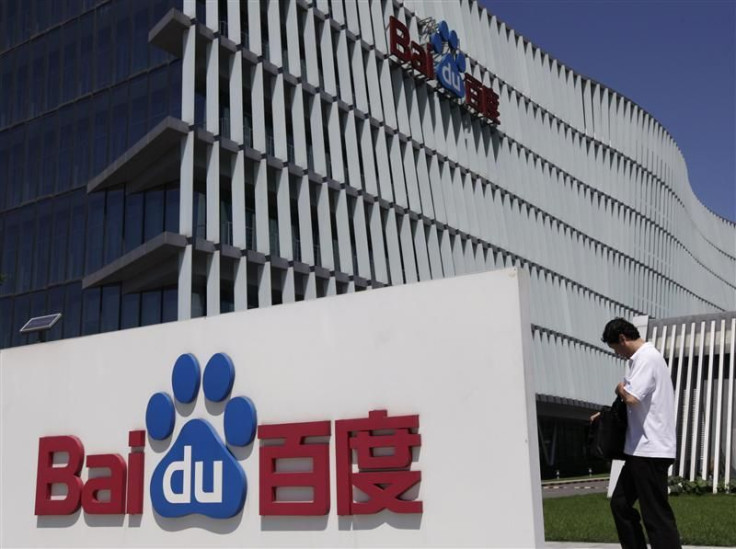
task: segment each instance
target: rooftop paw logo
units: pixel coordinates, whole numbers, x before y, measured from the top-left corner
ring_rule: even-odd
[[[247,492],[247,479],[241,466],[209,422],[203,419],[191,419],[185,423],[173,444],[153,472],[150,488],[151,501],[156,512],[163,517],[178,517],[196,513],[215,518],[228,518],[237,514],[243,507]],[[227,401],[224,411],[224,439],[232,446],[246,446],[254,440],[257,424],[255,407],[248,397],[233,397]],[[211,357],[205,368],[202,384],[205,397],[210,401],[223,402],[230,396],[235,374],[232,362],[226,354],[218,353]],[[174,402],[168,393],[160,392],[150,396],[146,412],[146,426],[151,437],[156,440],[164,440],[172,436],[176,413]],[[178,402],[191,403],[196,399],[200,388],[200,367],[194,355],[184,354],[177,359],[172,372],[172,385],[174,397]]]
[[[444,87],[461,99],[465,97],[465,87],[464,80],[462,76],[466,69],[466,60],[464,54],[456,49],[459,47],[459,40],[455,31],[450,31],[446,21],[441,21],[438,26],[437,32],[432,36],[431,41],[432,47],[436,54],[442,55],[445,49],[445,44],[449,45],[449,51],[447,51],[437,65],[436,72],[437,78],[442,85]]]

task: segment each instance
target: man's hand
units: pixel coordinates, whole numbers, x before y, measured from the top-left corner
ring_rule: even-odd
[[[615,390],[615,394],[621,398],[627,405],[633,406],[639,404],[638,399],[626,391],[624,387],[624,383],[620,382],[617,386]]]
[[[590,416],[590,421],[591,423],[595,421],[600,416],[600,412],[598,412]]]

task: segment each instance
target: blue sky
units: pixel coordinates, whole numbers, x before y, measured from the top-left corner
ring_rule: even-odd
[[[690,183],[697,196],[711,211],[736,222],[736,0],[480,0],[489,11],[531,41],[577,72],[598,81],[630,98],[657,119],[669,132],[679,146],[688,167]]]

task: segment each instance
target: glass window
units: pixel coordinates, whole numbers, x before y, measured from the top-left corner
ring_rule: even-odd
[[[28,80],[29,74],[27,54],[28,48],[21,46],[17,51],[17,61],[15,88],[15,96],[14,121],[18,122],[25,119],[27,115]]]
[[[164,67],[156,71],[150,76],[151,102],[151,111],[150,116],[147,122],[147,128],[150,129],[166,117],[167,113],[167,98],[169,91],[167,88],[167,69]]]
[[[178,299],[178,293],[177,288],[168,288],[163,290],[163,307],[162,322],[171,322],[177,320],[177,313],[178,309],[177,305]]]
[[[18,0],[10,0],[6,2],[7,9],[6,14],[7,14],[6,21],[5,32],[3,33],[5,36],[5,42],[8,46],[12,46],[15,42],[17,23],[17,4]]]
[[[37,0],[36,5],[37,6],[35,14],[35,18],[37,22],[39,31],[42,31],[49,27],[49,17],[50,9],[49,4],[55,0]]]
[[[90,288],[83,291],[82,302],[82,335],[97,334],[100,330],[100,309],[101,293],[99,288]]]
[[[81,283],[76,283],[66,286],[65,304],[63,314],[63,332],[64,338],[73,337],[80,335],[81,307]]]
[[[93,174],[97,174],[103,170],[107,165],[108,129],[109,103],[109,94],[105,93],[95,97],[94,134],[93,159]]]
[[[28,130],[27,134],[28,140],[28,146],[26,158],[26,174],[23,183],[23,202],[28,201],[37,197],[40,167],[38,160],[38,156],[42,149],[41,144],[42,126],[39,120],[35,120],[28,125]]]
[[[84,271],[85,255],[85,244],[86,210],[87,200],[85,192],[77,192],[72,195],[71,204],[71,212],[69,236],[69,245],[67,278],[72,279],[76,279],[82,276]]]
[[[87,212],[87,246],[86,269],[85,273],[89,274],[101,268],[103,263],[104,210],[105,204],[105,193],[96,193],[89,196]]]
[[[196,0],[196,18],[199,23],[205,24],[206,18],[206,5],[205,0]]]
[[[21,193],[24,169],[25,149],[25,126],[21,126],[12,133],[12,140],[13,140],[9,166],[9,182],[10,182],[7,207],[11,208],[19,205],[21,201]]]
[[[45,130],[43,142],[43,148],[41,168],[40,195],[44,196],[52,194],[55,188],[57,173],[57,160],[58,156],[57,143],[56,114],[45,117],[43,120],[43,126]]]
[[[128,136],[128,146],[132,145],[142,138],[147,130],[148,114],[148,84],[146,76],[142,76],[130,83],[130,96],[131,112],[128,118],[129,127]]]
[[[12,66],[9,62],[0,79],[0,88],[3,92],[0,96],[0,127],[4,127],[10,124],[12,117],[12,101],[13,97],[12,90],[13,75]]]
[[[131,250],[142,244],[143,234],[143,194],[139,193],[126,195],[125,202],[124,239],[124,253]]]
[[[111,4],[105,4],[100,6],[96,13],[97,17],[96,48],[95,77],[96,75],[96,89],[109,85],[111,81],[112,72],[111,53],[111,24],[110,20],[111,14]]]
[[[168,89],[171,91],[169,106],[169,114],[174,117],[181,118],[181,99],[182,73],[181,60],[177,60],[169,66],[169,79],[171,83]]]
[[[120,256],[122,251],[123,235],[124,207],[124,192],[121,190],[112,190],[107,192],[107,199],[105,221],[104,264],[107,264]]]
[[[63,316],[65,288],[62,286],[58,286],[48,291],[48,301],[47,314],[62,313]],[[62,328],[65,318],[63,317],[56,323],[52,329],[47,332],[47,341],[56,340],[61,338],[62,332]]]
[[[203,193],[195,191],[194,196],[193,224],[194,234],[194,238],[206,238],[206,198]]]
[[[27,341],[27,336],[19,333],[20,328],[30,319],[30,294],[15,297],[13,322],[10,328],[12,335],[12,346],[24,345]]]
[[[0,299],[0,349],[10,347],[12,342],[11,325],[12,327],[12,308],[13,302],[12,298]]]
[[[192,318],[197,318],[205,316],[207,307],[206,300],[206,289],[200,284],[199,287],[195,288],[192,293],[192,303],[191,308]]]
[[[112,122],[110,130],[111,137],[110,154],[110,161],[112,162],[125,152],[127,148],[128,106],[128,99],[127,95],[128,89],[128,84],[123,84],[115,89],[112,101]]]
[[[61,21],[62,17],[61,4],[58,0],[51,0],[48,5],[49,13],[49,25],[52,26],[57,24]]]
[[[38,115],[45,109],[43,104],[46,73],[45,75],[46,65],[46,40],[44,36],[34,42],[33,51],[33,71],[32,84],[29,91],[31,104],[30,107],[32,116]]]
[[[64,40],[63,55],[64,59],[63,72],[62,102],[66,102],[71,100],[75,97],[78,84],[77,69],[78,31],[77,20],[75,19],[63,27],[62,32]]]
[[[39,288],[46,286],[48,278],[49,259],[51,239],[52,217],[52,201],[45,201],[38,208],[38,216],[37,239],[35,250],[35,257],[33,265],[33,288]]]
[[[22,5],[19,11],[20,19],[20,26],[19,30],[20,32],[19,41],[25,40],[30,36],[32,24],[31,23],[31,11],[27,5]]]
[[[78,90],[79,94],[85,94],[90,92],[92,88],[92,64],[93,42],[94,24],[93,13],[90,13],[79,19],[79,28],[81,32],[78,71]]]
[[[5,31],[5,17],[4,13],[5,5],[9,4],[9,2],[5,2],[4,4],[0,4],[0,52],[4,50],[7,46],[8,38],[7,34]],[[0,348],[2,347],[0,344]]]
[[[103,286],[102,296],[101,332],[113,331],[119,329],[120,321],[120,285]]]
[[[17,210],[6,217],[3,237],[2,256],[2,272],[5,278],[3,283],[0,287],[0,294],[10,294],[15,293],[18,238],[20,227],[20,214]]]
[[[145,207],[144,230],[144,241],[147,241],[162,232],[164,227],[164,190],[153,190],[145,193]]]
[[[46,84],[47,98],[46,105],[48,109],[53,109],[57,107],[59,103],[60,97],[61,72],[60,67],[62,46],[60,29],[56,29],[48,34],[47,43],[47,80]]]
[[[122,2],[116,5],[115,24],[116,43],[115,44],[115,72],[116,82],[119,82],[128,76],[130,72],[131,40],[131,35],[129,11],[129,6],[128,2]]]
[[[157,324],[161,322],[161,290],[154,290],[156,291],[143,292],[141,296],[141,326]]]
[[[233,240],[232,235],[232,208],[230,192],[224,191],[221,193],[220,208],[220,242],[225,244],[232,245]]]
[[[7,138],[7,134],[0,133],[0,181],[8,181],[8,166],[9,160],[8,158],[9,152],[7,148],[7,144],[9,141]],[[5,210],[6,197],[7,191],[6,187],[0,186],[0,211]]]
[[[89,176],[90,160],[89,162],[90,150],[90,119],[88,113],[91,103],[88,99],[77,104],[76,109],[76,130],[74,152],[73,150],[74,160],[72,166],[72,186],[76,187],[87,183]]]
[[[149,0],[131,0],[133,19],[132,63],[132,72],[135,73],[148,67],[149,50],[148,35],[149,29],[154,25],[149,25]]]
[[[179,217],[180,191],[178,186],[174,187],[166,188],[166,199],[165,222],[165,230],[168,231],[178,233],[179,231]]]
[[[183,0],[174,0],[173,2],[170,0],[156,0],[153,6],[152,19],[152,25],[158,23],[161,18],[166,14],[171,7],[175,7],[180,10],[183,10]]]
[[[199,92],[200,91],[195,90],[195,117],[194,124],[199,127],[204,127],[205,123],[206,115],[206,98],[204,94]]]
[[[137,327],[140,325],[139,317],[140,313],[140,293],[123,294],[121,306],[121,329]]]
[[[234,311],[234,307],[233,286],[232,282],[226,281],[222,281],[220,303],[220,309],[221,313],[226,313]]]
[[[75,17],[79,14],[83,7],[81,2],[77,0],[66,0],[64,6],[62,18],[67,19]]]
[[[71,188],[71,174],[72,162],[74,151],[74,109],[73,105],[69,105],[61,110],[59,116],[59,151],[58,168],[57,191],[62,192]]]
[[[70,201],[69,197],[61,197],[54,200],[53,229],[51,239],[51,257],[50,266],[49,281],[51,284],[66,280],[67,247],[69,220],[69,209]]]
[[[35,239],[36,210],[35,206],[29,206],[22,209],[20,213],[20,227],[18,251],[18,258],[17,281],[16,287],[18,292],[25,292],[31,289],[32,262]]]

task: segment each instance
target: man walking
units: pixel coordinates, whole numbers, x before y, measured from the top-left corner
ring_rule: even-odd
[[[662,356],[652,344],[644,342],[635,326],[622,318],[616,318],[606,324],[602,339],[615,353],[629,360],[629,373],[614,391],[627,405],[628,424],[624,449],[626,458],[611,500],[611,507],[621,546],[625,549],[647,549],[639,515],[633,505],[638,498],[644,524],[652,549],[679,549],[681,545],[674,514],[669,504],[667,483],[668,469],[676,456],[676,415],[672,382],[668,368]]]

